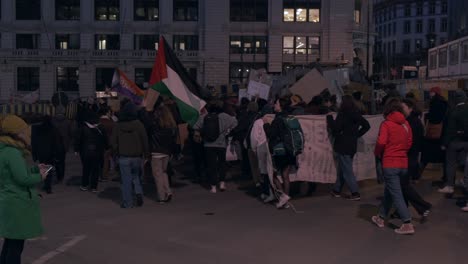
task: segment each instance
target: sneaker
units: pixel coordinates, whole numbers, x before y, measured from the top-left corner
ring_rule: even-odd
[[[220,182],[220,187],[219,187],[221,192],[224,192],[226,190],[226,186],[225,182]]]
[[[337,192],[333,190],[329,193],[335,198],[340,198],[341,197],[341,193]]]
[[[81,186],[80,189],[82,191],[88,191],[88,187]]]
[[[353,193],[353,194],[347,197],[346,199],[350,201],[360,201],[361,199],[361,197],[359,193]]]
[[[276,205],[277,209],[280,209],[287,204],[290,199],[290,197],[288,195],[284,194],[282,194],[280,198],[278,203]]]
[[[264,203],[270,203],[274,201],[276,199],[275,195],[272,194],[270,195],[263,200]]]
[[[395,231],[395,233],[402,235],[407,235],[414,234],[415,232],[413,224],[409,223],[404,223],[406,224],[401,225],[401,227],[397,229],[393,230]]]
[[[468,212],[468,205],[467,205],[463,207],[460,209],[464,212]]]
[[[137,207],[141,207],[143,204],[143,196],[141,194],[137,194],[136,197],[136,203]]]
[[[446,186],[443,188],[438,190],[439,193],[449,194],[453,194],[454,192],[454,187],[450,186]]]
[[[217,191],[216,186],[211,186],[211,188],[210,192],[214,194],[218,192]]]
[[[170,193],[168,194],[167,195],[165,201],[166,202],[170,202],[172,200],[172,196],[174,196]]]
[[[380,228],[381,228],[385,227],[385,223],[384,219],[383,219],[379,216],[372,216],[371,221],[372,219],[372,222]]]
[[[92,189],[91,192],[94,193],[98,193],[98,190],[96,189]]]

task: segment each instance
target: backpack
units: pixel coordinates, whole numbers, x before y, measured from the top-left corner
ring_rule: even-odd
[[[209,113],[206,117],[205,115],[202,131],[202,135],[205,142],[215,142],[218,138],[220,136],[219,119],[219,115],[216,113]]]
[[[304,135],[299,121],[296,117],[292,116],[287,117],[283,119],[285,126],[287,129],[287,133],[284,134],[282,142],[287,153],[293,156],[296,156],[303,153],[304,147]]]

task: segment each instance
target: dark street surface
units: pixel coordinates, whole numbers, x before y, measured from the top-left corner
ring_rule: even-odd
[[[119,183],[115,182],[101,183],[99,195],[80,191],[78,185],[81,168],[76,157],[70,155],[68,166],[68,185],[56,186],[52,195],[44,196],[42,203],[43,220],[46,231],[43,237],[27,242],[23,259],[24,263],[72,264],[177,263],[205,264],[218,263],[269,263],[320,263],[347,264],[378,263],[382,264],[407,263],[466,263],[466,247],[468,243],[468,214],[461,212],[453,199],[446,199],[431,186],[430,179],[439,177],[436,169],[429,169],[417,187],[434,206],[428,222],[424,224],[415,221],[417,233],[413,236],[397,236],[390,227],[380,229],[370,223],[370,217],[377,212],[382,187],[367,181],[362,188],[363,199],[359,202],[352,202],[328,196],[328,185],[320,185],[316,193],[309,197],[295,199],[292,202],[298,212],[291,210],[278,210],[271,205],[265,205],[250,194],[247,181],[228,181],[228,192],[213,194],[186,179],[193,173],[189,162],[176,166],[174,198],[170,204],[161,205],[157,203],[154,184],[146,183],[146,196],[144,207],[124,210],[119,207],[120,195]],[[420,220],[413,209],[414,220]],[[390,223],[401,224],[397,219]]]

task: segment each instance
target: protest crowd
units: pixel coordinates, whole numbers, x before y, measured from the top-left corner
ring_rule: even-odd
[[[139,207],[144,205],[143,179],[154,178],[160,204],[172,201],[171,178],[174,174],[173,164],[184,157],[184,142],[180,127],[184,122],[174,99],[161,95],[150,112],[126,98],[121,100],[119,110],[115,111],[103,100],[80,103],[75,120],[68,120],[64,115],[64,109],[59,106],[54,116],[44,116],[37,120],[24,120],[17,116],[8,115],[1,118],[0,133],[0,220],[0,236],[5,237],[0,263],[17,263],[10,260],[20,257],[25,239],[36,237],[42,233],[37,195],[33,187],[41,182],[44,193],[53,194],[53,184],[62,182],[66,177],[66,157],[71,151],[80,158],[82,165],[80,190],[96,193],[100,190],[100,182],[116,180],[121,182],[121,208]],[[284,209],[292,207],[290,200],[292,196],[290,175],[301,166],[298,158],[305,150],[305,138],[300,116],[324,116],[336,169],[336,181],[330,189],[331,196],[359,202],[361,196],[358,181],[353,169],[353,161],[358,150],[358,141],[372,128],[365,116],[368,112],[359,92],[343,96],[338,105],[336,97],[325,91],[306,104],[298,94],[282,96],[269,101],[258,97],[246,98],[209,99],[196,122],[187,127],[187,148],[192,152],[193,173],[190,177],[207,188],[213,195],[230,189],[226,181],[227,171],[233,168],[231,161],[240,160],[241,178],[251,180],[258,191],[258,197],[266,204],[275,202],[275,208]],[[414,184],[420,180],[427,165],[433,163],[443,163],[441,180],[436,183],[441,193],[453,195],[460,186],[466,199],[468,184],[468,170],[466,166],[464,179],[456,180],[456,170],[465,163],[468,147],[468,108],[465,92],[458,90],[452,107],[442,96],[440,88],[434,87],[430,92],[431,99],[428,112],[424,114],[412,94],[403,97],[386,97],[383,103],[383,116],[374,150],[377,179],[385,185],[380,210],[370,219],[377,227],[384,227],[387,217],[400,218],[403,224],[394,231],[399,234],[411,234],[415,232],[409,207],[413,206],[423,222],[429,217],[432,207],[415,189]],[[38,165],[27,169],[26,161],[29,157]],[[309,192],[313,192],[317,183],[308,182]],[[460,207],[468,213],[466,202]]]

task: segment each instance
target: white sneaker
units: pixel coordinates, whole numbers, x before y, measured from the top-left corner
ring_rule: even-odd
[[[454,193],[454,187],[450,186],[446,186],[443,188],[438,190],[439,193],[452,194]]]
[[[464,212],[468,212],[468,205],[466,205],[466,206],[461,208],[462,211]]]
[[[225,191],[226,190],[226,186],[225,182],[220,182],[220,187],[219,187],[221,192]]]
[[[270,195],[264,199],[263,200],[264,203],[270,203],[272,202],[277,198],[272,194]]]
[[[218,192],[217,191],[216,186],[211,186],[211,188],[210,192],[214,194]]]
[[[288,195],[284,194],[282,194],[280,198],[278,203],[276,205],[277,209],[279,209],[286,205],[290,199],[290,197]]]

